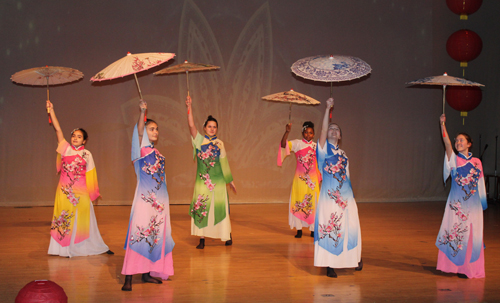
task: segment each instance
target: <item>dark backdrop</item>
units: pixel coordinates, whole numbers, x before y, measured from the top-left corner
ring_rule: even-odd
[[[133,77],[93,84],[88,80],[96,73],[128,52],[176,52],[175,60],[138,75],[143,93],[149,105],[149,116],[159,122],[160,134],[159,150],[167,157],[167,185],[172,203],[188,203],[192,195],[195,170],[184,102],[186,94],[185,75],[154,76],[152,72],[187,60],[221,66],[219,71],[190,74],[195,117],[199,130],[208,113],[214,115],[220,122],[219,137],[225,142],[238,194],[231,194],[231,202],[287,202],[296,161],[290,158],[281,169],[276,166],[277,148],[288,119],[288,105],[262,101],[259,97],[293,88],[324,103],[316,107],[294,106],[292,110],[292,132],[289,139],[300,138],[300,127],[305,120],[313,120],[319,137],[321,116],[331,88],[326,84],[301,79],[291,74],[290,67],[297,59],[314,55],[333,54],[357,56],[370,64],[374,71],[366,78],[334,85],[335,110],[334,119],[343,129],[343,148],[349,156],[352,182],[357,202],[444,200],[447,192],[442,179],[444,149],[441,141],[438,121],[441,110],[441,87],[408,87],[405,82],[445,72],[485,84],[482,103],[470,113],[463,126],[460,113],[446,106],[449,132],[468,131],[475,140],[474,154],[479,154],[479,135],[483,146],[489,144],[483,159],[486,173],[494,173],[495,141],[499,126],[499,79],[500,27],[497,14],[500,10],[500,1],[485,1],[479,11],[462,21],[448,9],[444,0],[356,1],[266,1],[258,0],[236,1],[126,1],[1,1],[0,6],[1,73],[0,90],[0,205],[48,205],[52,203],[58,178],[55,167],[56,138],[45,111],[45,88],[16,85],[8,79],[19,70],[48,65],[73,67],[85,73],[84,80],[71,84],[51,87],[51,97],[66,137],[74,127],[83,127],[90,133],[87,147],[93,154],[96,163],[103,204],[131,204],[136,182],[130,159],[131,132],[138,115],[138,95]],[[484,44],[483,51],[464,71],[446,52],[446,40],[454,31],[469,27],[481,36]]]

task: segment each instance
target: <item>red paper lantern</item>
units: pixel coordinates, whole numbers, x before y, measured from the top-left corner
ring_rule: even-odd
[[[460,62],[460,67],[467,67],[467,62],[468,62],[478,57],[482,50],[482,40],[479,35],[474,32],[470,30],[464,29],[465,30],[460,30],[454,33],[449,37],[447,41],[446,46],[447,51],[451,58],[455,60]]]
[[[15,300],[15,303],[40,303],[44,302],[57,303],[67,303],[68,299],[62,287],[51,281],[47,280],[36,280],[29,283],[22,288],[19,292]]]
[[[482,92],[479,87],[471,86],[448,86],[446,92],[446,100],[449,105],[454,109],[461,112],[461,116],[465,118],[467,116],[467,112],[472,110],[476,108],[481,102],[482,98]]]
[[[446,0],[447,5],[450,10],[454,13],[460,15],[460,19],[463,20],[467,20],[469,15],[475,12],[479,9],[482,4],[482,0]]]

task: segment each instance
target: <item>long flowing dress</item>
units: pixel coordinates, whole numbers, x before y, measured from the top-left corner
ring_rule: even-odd
[[[140,148],[138,130],[135,126],[132,141],[132,158],[137,178],[137,185],[131,211],[126,239],[124,248],[126,249],[122,272],[123,276],[149,272],[152,276],[159,277],[165,280],[170,276],[174,274],[172,252],[175,244],[171,235],[169,204],[169,198],[166,185],[165,174],[165,158],[148,139],[146,127],[144,127],[143,137]]]
[[[229,214],[229,210],[228,197],[226,185],[233,181],[223,142],[215,136],[211,137],[197,133],[196,137],[192,140],[194,157],[197,161],[197,170],[193,198],[190,206],[191,226],[191,235],[221,239],[221,241],[226,241],[231,239],[231,226]]]
[[[349,164],[348,159],[344,151],[327,141],[323,149],[318,143],[317,152],[318,163],[323,179],[316,214],[315,239],[314,266],[320,267],[341,268],[350,268],[357,267],[361,259],[361,234],[357,206],[354,197],[349,176]]]
[[[303,227],[309,227],[310,231],[314,231],[314,224],[316,212],[316,207],[319,196],[321,176],[318,171],[318,167],[316,159],[316,142],[303,140],[293,140],[287,142],[287,148],[279,148],[277,163],[281,167],[284,158],[294,151],[296,159],[296,169],[293,181],[289,203],[289,224],[291,229],[295,228],[300,231]]]
[[[435,245],[439,248],[437,269],[444,272],[465,274],[469,278],[485,278],[483,234],[483,210],[487,208],[486,193],[482,165],[479,159],[473,157],[471,152],[468,156],[452,153],[450,159],[445,155],[443,174],[445,182],[451,175],[451,188],[446,205],[443,219]]]
[[[97,180],[97,176],[92,154],[82,146],[76,148],[63,139],[58,145],[57,170],[61,173],[56,193],[51,231],[51,236],[48,254],[69,257],[93,255],[104,253],[110,249],[103,241],[98,228],[92,202],[100,196]]]

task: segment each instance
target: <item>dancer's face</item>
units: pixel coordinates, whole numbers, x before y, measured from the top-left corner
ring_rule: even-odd
[[[76,147],[78,147],[85,144],[86,142],[86,140],[84,140],[84,136],[82,131],[78,130],[77,130],[75,131],[74,131],[71,137],[71,144]]]
[[[217,123],[214,121],[208,121],[205,127],[203,128],[206,135],[211,136],[211,137],[216,135],[218,130]]]
[[[304,139],[307,141],[310,141],[314,139],[314,129],[309,127],[304,130],[302,134]]]
[[[159,132],[158,126],[156,123],[152,122],[146,126],[146,128],[147,134],[150,141],[151,142],[156,141],[158,140]]]

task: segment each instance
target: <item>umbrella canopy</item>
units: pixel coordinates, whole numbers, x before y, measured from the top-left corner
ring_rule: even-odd
[[[40,86],[45,86],[63,84],[79,80],[84,77],[83,73],[78,70],[71,68],[65,67],[47,66],[44,67],[38,67],[20,71],[16,73],[11,76],[11,80],[16,83],[27,85]]]
[[[166,68],[154,73],[154,75],[171,74],[175,73],[179,73],[186,72],[187,90],[188,96],[190,95],[189,90],[189,72],[200,71],[217,70],[221,68],[218,66],[211,65],[207,64],[196,63],[192,63],[185,60],[184,63],[183,63]]]
[[[464,79],[450,76],[446,73],[442,74],[444,75],[427,77],[405,83],[405,84],[410,85],[439,85],[443,86],[443,99],[442,97],[443,105],[443,115],[445,112],[446,90],[446,86],[485,86],[482,84],[474,82]]]
[[[262,97],[263,100],[272,101],[292,103],[301,104],[315,105],[320,104],[320,102],[306,95],[296,92],[292,89],[292,90],[273,94]]]
[[[292,72],[301,77],[315,81],[330,82],[335,82],[348,81],[362,77],[370,73],[372,68],[367,63],[360,59],[352,56],[326,55],[321,56],[314,56],[301,59],[294,63],[291,68]]]
[[[64,67],[48,66],[43,67],[38,67],[20,71],[16,73],[11,76],[11,80],[16,83],[27,85],[40,86],[46,86],[47,96],[47,100],[50,100],[50,94],[49,85],[58,85],[76,81],[84,77],[83,73],[78,70],[72,68]],[[47,109],[47,113],[49,114],[49,123],[51,123],[50,115],[50,111],[51,110]]]
[[[292,88],[292,90],[273,94],[262,97],[262,100],[271,101],[283,102],[290,103],[289,116],[289,120],[291,120],[291,109],[292,103],[301,104],[312,105],[316,105],[320,104],[320,102],[306,95],[296,92]]]
[[[221,67],[207,64],[205,64],[188,62],[186,59],[183,63],[166,68],[161,70],[154,73],[154,75],[169,74],[175,73],[190,72],[199,71],[214,70],[221,69],[219,68]]]
[[[127,55],[111,64],[98,73],[89,80],[94,81],[101,81],[114,79],[137,73],[143,71],[147,70],[151,68],[159,65],[173,58],[176,55],[172,53],[143,53],[135,54],[127,53]]]
[[[446,85],[455,86],[485,86],[479,83],[460,78],[449,76],[445,72],[444,75],[427,77],[405,83],[409,85],[439,85],[448,86]]]

